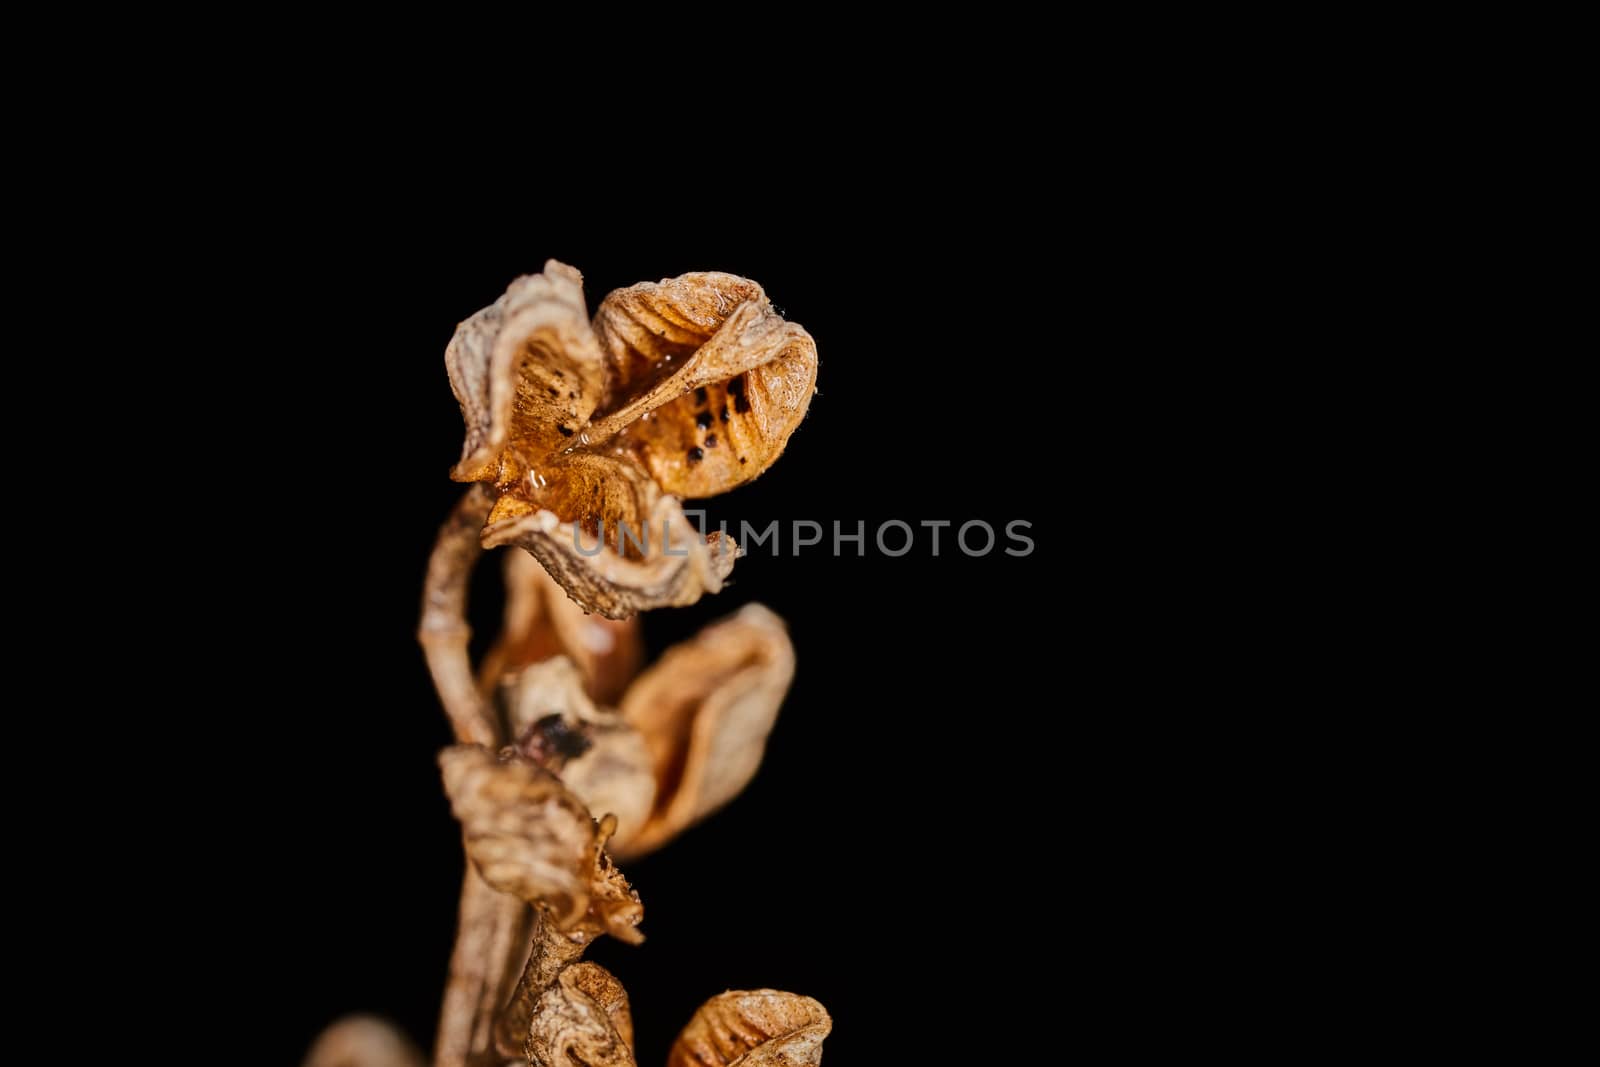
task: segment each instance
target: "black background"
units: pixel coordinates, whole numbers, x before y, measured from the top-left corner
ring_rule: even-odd
[[[421,575],[434,533],[461,490],[446,476],[460,449],[461,424],[441,358],[456,323],[552,256],[580,268],[591,307],[611,288],[691,270],[717,269],[753,277],[819,344],[819,394],[783,457],[755,483],[710,503],[713,518],[785,523],[784,555],[742,558],[725,592],[643,620],[650,655],[748,601],[762,601],[789,621],[799,669],[756,780],[730,807],[627,871],[646,904],[643,947],[601,942],[589,955],[621,977],[632,999],[640,1063],[655,1064],[700,1001],[727,988],[777,987],[818,997],[834,1017],[827,1063],[991,1062],[995,1032],[1018,985],[992,958],[1002,949],[1061,979],[1026,993],[1039,1013],[1084,1008],[1083,961],[1115,935],[1098,909],[1118,891],[1111,851],[1094,844],[1110,816],[1139,801],[1101,789],[1115,756],[1087,745],[1081,677],[1123,619],[1067,620],[1082,586],[1109,577],[1072,531],[1089,516],[1115,540],[1118,520],[1099,473],[1138,442],[1139,370],[1114,355],[1118,335],[1150,318],[1129,287],[1134,263],[1106,220],[1021,170],[1004,193],[975,202],[931,172],[916,209],[861,175],[848,212],[781,201],[624,198],[584,208],[496,197],[424,214],[336,197],[294,223],[295,270],[276,282],[273,348],[247,377],[252,458],[273,493],[250,501],[251,536],[224,574],[234,609],[221,637],[252,666],[231,678],[252,713],[229,763],[242,816],[254,827],[248,924],[253,967],[239,978],[267,1009],[254,1025],[260,1062],[293,1063],[321,1026],[352,1010],[388,1015],[425,1046],[430,1042],[452,937],[462,855],[433,759],[450,738],[413,637]],[[950,519],[936,559],[925,529],[907,557],[832,555],[825,544],[792,557],[786,524]],[[954,525],[1030,520],[1033,555],[968,558],[954,547]],[[472,605],[480,650],[498,621],[498,569],[481,567]],[[1037,1019],[1014,1036],[1032,1045]],[[1095,686],[1117,672],[1099,661]]]

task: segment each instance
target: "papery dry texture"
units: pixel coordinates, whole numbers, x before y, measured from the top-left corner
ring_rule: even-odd
[[[497,501],[482,534],[485,547],[514,544],[530,551],[566,591],[586,609],[616,619],[653,607],[686,604],[720,588],[737,554],[737,545],[718,535],[703,539],[684,517],[679,500],[715,496],[755,477],[774,462],[804,415],[814,390],[818,358],[810,335],[777,314],[756,282],[723,273],[697,273],[617,291],[603,300],[592,326],[586,321],[580,274],[552,260],[541,274],[518,278],[497,302],[462,323],[446,352],[447,369],[467,427],[463,453],[452,477],[491,484]],[[625,523],[638,540],[618,536]],[[590,535],[580,550],[579,532]]]
[[[575,794],[594,816],[615,815],[619,827],[611,847],[639,832],[653,808],[657,785],[645,739],[618,711],[597,708],[584,691],[581,673],[565,656],[526,667],[505,686],[508,724],[518,753],[558,774],[563,784]]]
[[[627,995],[619,981],[605,969],[589,961],[570,964],[548,985],[535,1003],[525,1048],[528,1061],[540,1067],[634,1067],[633,1030]]]
[[[811,998],[774,990],[728,991],[703,1003],[674,1043],[668,1056],[668,1067],[813,1067],[821,1062],[822,1043],[831,1030],[831,1019],[820,1003]]]
[[[551,772],[518,757],[500,758],[480,746],[458,745],[441,752],[440,763],[454,814],[462,824],[467,853],[487,885],[543,909],[559,930],[596,936],[603,932],[635,944],[643,939],[635,928],[642,918],[642,905],[607,856],[604,845],[614,826],[614,819],[597,825],[585,807]]]
[[[617,621],[584,612],[528,552],[512,551],[501,553],[506,601],[500,633],[484,658],[479,674],[481,688],[488,693],[527,666],[564,654],[580,669],[586,694],[600,704],[615,706],[641,665],[643,652],[637,617]]]
[[[690,641],[673,647],[633,683],[623,698],[622,717],[642,735],[651,757],[658,786],[653,812],[644,826],[616,843],[618,856],[636,857],[657,847],[732,799],[753,777],[763,756],[766,741],[793,677],[796,659],[782,620],[763,606],[750,604],[732,616],[701,631]]]

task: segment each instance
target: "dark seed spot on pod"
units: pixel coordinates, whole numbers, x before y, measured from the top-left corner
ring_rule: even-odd
[[[725,408],[721,414],[721,422],[727,423],[730,419],[731,415],[730,410]]]
[[[740,457],[739,461],[741,465],[747,464],[747,459],[744,457]]]
[[[564,372],[558,369],[553,371],[554,375],[558,378],[564,378]]]
[[[691,447],[687,453],[688,459],[691,464],[697,463],[703,458],[704,454],[703,450],[699,447]]]
[[[549,387],[548,390],[549,394],[553,397],[559,397],[560,393],[559,389],[553,387]]]
[[[572,436],[575,431],[573,429],[566,426],[558,426],[559,432],[564,436]]]
[[[517,740],[516,746],[522,754],[547,767],[558,769],[568,760],[581,756],[591,747],[592,741],[587,732],[581,725],[575,728],[566,722],[560,714],[549,714],[529,726]]]
[[[579,396],[578,392],[569,392],[569,398],[573,399],[577,399]]]
[[[708,412],[701,412],[696,417],[696,424],[699,429],[704,430],[709,428],[713,423],[713,416]]]
[[[729,393],[734,396],[742,396],[745,390],[745,378],[741,376],[729,381],[727,388]]]
[[[708,396],[707,389],[703,387],[695,389],[695,399],[697,403],[703,404],[707,402]]]
[[[705,441],[705,448],[711,448],[717,446],[717,435],[713,433],[708,435]]]

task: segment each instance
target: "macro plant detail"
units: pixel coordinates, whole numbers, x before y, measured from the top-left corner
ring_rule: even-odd
[[[607,295],[591,322],[587,317],[578,271],[551,260],[542,273],[517,279],[499,300],[461,323],[446,352],[447,370],[467,427],[462,456],[451,477],[486,486],[493,501],[483,529],[483,546],[518,545],[531,553],[584,609],[615,619],[660,606],[685,605],[720,589],[738,554],[738,546],[720,533],[703,538],[684,516],[681,501],[713,497],[754,479],[772,465],[803,417],[816,387],[817,352],[809,333],[779,316],[758,284],[733,275],[706,271],[626,288]]]
[[[445,358],[467,431],[454,479],[473,483],[438,534],[425,579],[419,638],[456,742],[438,756],[443,780],[467,853],[457,933],[432,1062],[438,1067],[593,1067],[635,1064],[628,995],[614,976],[582,955],[599,936],[640,944],[644,905],[617,865],[654,850],[734,798],[754,776],[795,669],[795,655],[782,619],[758,603],[745,606],[643,666],[637,612],[718,592],[739,551],[730,538],[698,535],[680,503],[735,488],[769,468],[804,415],[815,388],[816,348],[806,331],[781,319],[757,284],[728,274],[700,273],[614,291],[588,321],[578,272],[553,261],[460,325]],[[774,1067],[817,1063],[832,1021],[818,1001],[784,991],[726,991],[702,1004],[671,1048],[668,1067]],[[387,1024],[359,1017],[330,1026],[308,1055],[307,1067],[421,1067],[422,1056]],[[499,636],[476,671],[468,655],[467,589],[483,548],[521,547],[504,555],[506,605]],[[663,539],[650,543],[627,535],[653,526]],[[582,533],[601,550],[579,551]]]

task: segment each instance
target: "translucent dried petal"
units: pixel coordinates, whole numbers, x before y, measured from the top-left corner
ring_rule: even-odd
[[[753,479],[775,461],[807,410],[816,385],[817,355],[814,341],[804,329],[778,316],[758,284],[735,275],[698,272],[616,291],[602,302],[594,326],[612,370],[602,415],[596,416],[589,435],[634,453],[662,489],[691,500],[716,495]]]
[[[468,855],[489,886],[543,908],[558,929],[596,934],[604,932],[633,943],[643,939],[635,928],[642,917],[642,904],[605,854],[604,843],[614,828],[614,819],[597,826],[585,807],[551,772],[521,758],[498,758],[481,746],[457,745],[442,751],[439,761],[454,814],[462,825]]]
[[[762,757],[766,741],[794,673],[794,652],[781,618],[754,603],[729,618],[705,628],[690,641],[673,647],[629,688],[622,707],[624,718],[642,734],[651,756],[658,787],[654,811],[643,829],[618,845],[618,854],[629,858],[651,850],[733,798],[753,777]]]
[[[407,1037],[387,1022],[373,1017],[357,1016],[338,1021],[323,1031],[305,1059],[303,1067],[423,1067],[424,1059]]]
[[[496,302],[461,323],[447,349],[446,363],[453,391],[461,407],[466,430],[462,459],[451,475],[458,481],[496,481],[499,476],[499,460],[509,450],[533,462],[564,447],[569,436],[590,419],[606,384],[604,359],[589,325],[579,271],[551,259],[542,274],[519,277]]]
[[[811,998],[774,990],[728,991],[703,1004],[673,1044],[668,1059],[668,1067],[812,1067],[821,1062],[822,1043],[831,1030],[831,1018],[820,1003]]]
[[[484,659],[479,678],[484,691],[492,692],[503,678],[514,675],[530,665],[564,654],[582,671],[585,692],[599,703],[615,706],[638,669],[642,654],[637,618],[616,621],[588,613],[554,582],[535,559],[527,552],[504,552],[503,556],[506,603],[500,636]]]
[[[527,1060],[539,1067],[633,1067],[633,1029],[626,992],[618,980],[598,964],[581,961],[565,968],[540,996],[535,1005],[526,1044]]]

